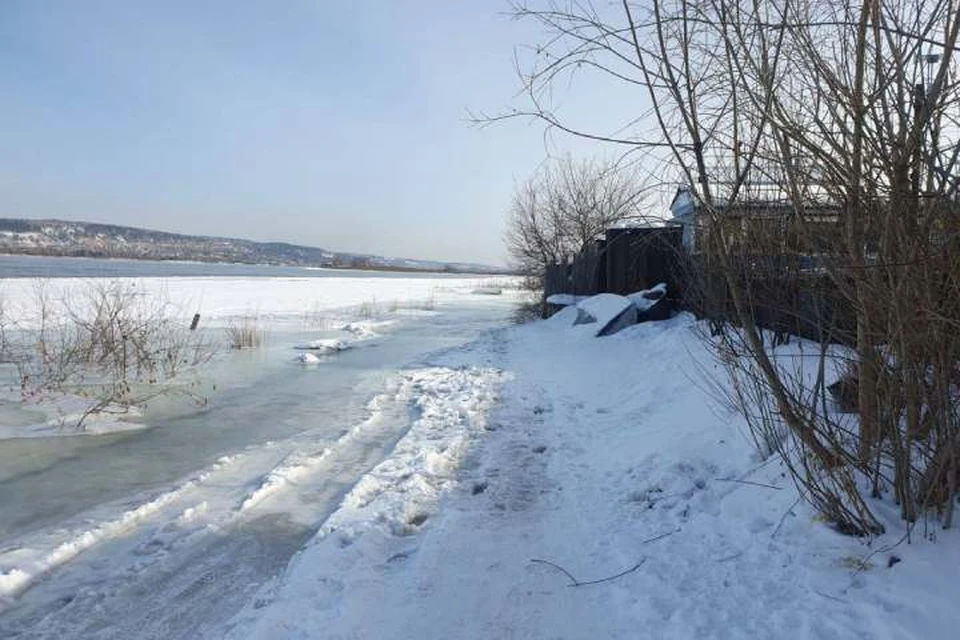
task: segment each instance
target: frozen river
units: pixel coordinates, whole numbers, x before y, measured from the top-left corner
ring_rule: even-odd
[[[363,311],[364,319],[345,332],[341,327],[360,311],[340,304],[363,298],[364,292],[327,296],[322,328],[288,312],[299,305],[317,313],[315,288],[307,296],[297,292],[297,279],[209,278],[165,281],[164,288],[174,293],[200,287],[220,303],[206,303],[207,315],[223,320],[231,315],[228,291],[243,291],[248,305],[255,289],[263,292],[255,302],[268,323],[268,344],[259,350],[220,352],[204,374],[216,387],[203,410],[146,416],[143,429],[93,436],[0,439],[0,637],[31,638],[190,638],[216,634],[224,623],[279,571],[337,507],[347,491],[388,455],[415,418],[415,399],[404,385],[404,373],[429,365],[431,354],[469,342],[483,331],[508,323],[516,298],[471,294],[476,282],[444,278],[431,293],[430,305],[404,305],[404,279],[391,276],[399,301]],[[295,362],[295,345],[319,338],[355,338],[359,328],[361,338],[350,348],[309,367]],[[337,290],[338,278],[324,278],[329,293]],[[18,408],[7,406],[2,415],[13,416]],[[368,274],[354,283],[377,279]]]

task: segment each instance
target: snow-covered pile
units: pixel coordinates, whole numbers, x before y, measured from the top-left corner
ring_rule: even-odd
[[[667,319],[672,313],[672,308],[665,303],[667,289],[666,284],[660,283],[654,287],[624,296],[610,293],[602,293],[592,296],[576,296],[568,294],[555,294],[546,298],[547,303],[556,306],[577,308],[577,313],[573,324],[596,324],[595,335],[599,337],[610,335],[638,322]]]
[[[548,321],[505,330],[442,358],[443,367],[422,382],[420,417],[394,453],[353,489],[316,539],[296,558],[283,576],[233,621],[233,637],[507,638],[948,638],[960,627],[960,538],[955,531],[915,530],[912,545],[903,541],[903,527],[891,512],[885,536],[871,540],[843,536],[826,525],[803,502],[777,459],[759,460],[744,434],[742,419],[713,398],[707,376],[717,373],[689,315],[636,325],[601,339],[572,323],[577,309],[567,309]],[[506,378],[499,403],[485,415],[501,375]]]

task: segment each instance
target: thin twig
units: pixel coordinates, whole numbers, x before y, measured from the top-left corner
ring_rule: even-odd
[[[678,527],[678,528],[672,531],[664,533],[648,539],[643,540],[638,544],[645,544],[659,540],[668,537],[677,533],[682,529]]]
[[[840,598],[835,597],[825,593],[817,589],[813,589],[814,592],[823,597],[834,601],[846,604],[846,601]]]
[[[792,513],[794,508],[801,502],[802,498],[798,497],[794,502],[784,513],[781,517],[777,526],[774,530],[771,535],[771,539],[775,538],[778,533],[783,525],[787,516]]]
[[[584,581],[580,581],[568,571],[559,565],[550,561],[541,559],[531,559],[530,562],[547,565],[563,573],[570,581],[569,587],[577,587],[598,584],[611,581],[631,573],[637,570],[646,562],[647,558],[643,557],[637,564],[632,567],[614,575],[594,580]],[[660,540],[681,531],[679,527],[676,529],[642,541],[638,544],[645,544]]]
[[[851,577],[851,585],[858,576],[869,568],[869,561],[878,554],[885,553],[891,551],[899,546],[908,539],[914,525],[910,523],[905,534],[896,542],[890,545],[876,549],[869,554],[860,562],[858,567]]]
[[[645,556],[641,561],[631,568],[617,574],[605,578],[583,582],[571,586],[579,586],[592,585],[611,581],[638,570],[645,562],[647,558]]]
[[[731,478],[715,478],[716,481],[730,482],[734,483],[743,484],[767,488],[777,490],[781,490],[784,488],[778,486],[756,482],[741,479]]]
[[[615,580],[621,577],[629,574],[639,569],[646,562],[646,556],[642,560],[632,567],[614,575],[603,578],[581,582],[575,578],[572,574],[562,567],[550,561],[539,559],[531,559],[530,562],[544,564],[554,568],[561,572],[569,578],[571,582],[566,586],[571,587],[577,587],[598,584]]]
[[[574,587],[580,584],[578,580],[564,568],[552,562],[546,560],[538,559],[531,559],[530,562],[535,563],[545,564],[558,570],[567,576],[571,581],[570,586]]]

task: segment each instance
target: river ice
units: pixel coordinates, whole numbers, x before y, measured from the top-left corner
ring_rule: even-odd
[[[465,401],[472,398],[478,417],[498,381],[496,371],[467,372],[431,366],[430,355],[475,339],[482,331],[508,323],[517,296],[482,296],[469,293],[482,282],[476,279],[351,278],[347,285],[334,278],[301,280],[188,278],[130,280],[131,285],[181,301],[187,319],[201,297],[204,323],[211,333],[253,309],[268,334],[264,349],[220,352],[204,374],[210,387],[209,404],[201,410],[161,408],[134,421],[112,426],[111,420],[96,423],[79,438],[67,428],[38,430],[37,408],[3,404],[6,440],[0,440],[0,636],[24,638],[195,638],[213,634],[323,526],[345,497],[364,493],[367,504],[376,503],[375,475],[389,473],[383,461],[398,449],[420,450],[415,435],[439,420],[448,446],[428,459],[409,459],[424,474],[436,479],[459,454],[455,424]],[[26,304],[30,283],[4,282],[6,298]],[[47,284],[64,291],[80,283],[57,279]],[[454,397],[455,404],[425,401],[431,388],[436,398]],[[314,363],[308,368],[297,362],[297,355],[312,355]],[[477,391],[480,379],[488,381],[489,392]]]

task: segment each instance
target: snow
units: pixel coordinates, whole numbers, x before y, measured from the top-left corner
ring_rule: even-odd
[[[296,356],[295,360],[301,364],[309,365],[313,365],[318,364],[322,362],[321,358],[311,353],[301,353]]]
[[[582,300],[585,300],[587,296],[578,296],[570,294],[552,294],[546,298],[546,303],[559,306],[568,306],[575,305]]]
[[[301,350],[309,350],[318,351],[324,353],[334,353],[346,350],[352,347],[351,343],[341,339],[330,338],[326,339],[317,339],[301,344],[296,345],[295,348]]]
[[[660,283],[649,289],[630,294],[626,296],[639,311],[643,312],[654,306],[661,299],[667,294],[667,288],[665,283]]]
[[[888,533],[871,541],[835,533],[802,501],[778,460],[760,460],[747,437],[744,422],[708,391],[723,380],[702,342],[703,327],[689,315],[629,327],[599,339],[596,330],[636,305],[635,297],[601,296],[564,309],[546,321],[488,331],[480,340],[365,378],[366,391],[315,386],[338,363],[388,350],[396,328],[414,322],[429,336],[456,324],[439,310],[448,302],[469,302],[479,284],[468,279],[419,280],[386,277],[365,290],[356,278],[339,281],[195,279],[130,281],[146,294],[163,290],[188,319],[200,307],[205,328],[254,312],[271,327],[296,325],[273,350],[229,355],[234,367],[246,362],[250,373],[279,362],[258,385],[277,380],[253,418],[227,411],[218,427],[226,433],[298,421],[310,426],[211,456],[170,481],[59,517],[23,529],[0,544],[0,623],[26,636],[62,637],[403,638],[951,638],[960,622],[960,534],[919,523],[909,542],[892,506],[876,504]],[[312,399],[364,393],[359,413],[335,404],[310,404],[300,413],[285,414],[296,380]],[[2,436],[56,429],[24,406],[16,417],[1,403]],[[797,341],[776,350],[776,366],[802,368],[805,344]],[[6,282],[5,303],[25,304],[31,289],[23,282]],[[378,346],[328,358],[327,347],[375,339]],[[76,446],[96,439],[55,440],[69,458],[84,455]],[[296,356],[320,369],[293,367],[291,346],[317,344]],[[55,603],[31,619],[30,597]],[[4,473],[23,476],[11,455]],[[597,321],[575,326],[581,311]],[[113,429],[92,420],[91,429]]]
[[[475,297],[473,291],[486,285],[490,278],[476,277],[331,277],[322,278],[192,277],[164,278],[118,278],[110,280],[135,290],[144,296],[161,296],[170,301],[172,309],[188,324],[194,313],[201,313],[200,326],[221,326],[233,318],[254,316],[263,321],[331,320],[342,325],[358,319],[357,313],[375,314],[395,306],[418,312],[417,305],[425,307]],[[108,281],[85,278],[57,278],[45,280],[15,278],[0,283],[5,314],[9,318],[16,318],[25,324],[36,315],[34,311],[36,287],[41,283],[52,302],[76,295],[90,285]],[[511,278],[503,278],[504,283],[513,283]]]
[[[497,369],[473,368],[458,370],[442,368],[428,368],[407,373],[405,381],[408,395],[414,398],[413,406],[417,416],[406,435],[398,442],[391,456],[362,478],[344,499],[340,507],[326,522],[318,535],[323,538],[336,534],[339,546],[345,546],[371,528],[384,529],[398,535],[405,535],[423,524],[436,510],[438,499],[455,481],[454,475],[472,436],[485,428],[485,411],[491,405],[502,375]]]
[[[631,301],[623,296],[607,293],[603,293],[587,298],[577,303],[577,307],[588,315],[601,326],[604,326],[622,313],[631,306]]]
[[[578,302],[576,306],[580,313],[576,324],[590,323],[597,322],[597,327],[595,335],[600,336],[615,332],[624,326],[635,322],[635,312],[632,301],[624,296],[608,293],[602,293]]]
[[[343,325],[342,330],[353,335],[356,340],[365,340],[375,338],[380,336],[379,332],[395,324],[395,320],[382,320],[378,321],[364,320],[347,323]]]
[[[469,346],[433,357],[430,368],[409,373],[403,384],[420,409],[414,424],[384,461],[357,482],[316,535],[276,581],[264,587],[228,627],[228,637],[515,638],[952,638],[958,625],[960,535],[918,525],[909,544],[892,508],[887,510],[887,534],[871,540],[843,536],[830,528],[803,502],[777,459],[759,460],[745,434],[743,420],[709,394],[704,375],[719,375],[691,315],[641,324],[602,339],[572,324],[576,309],[566,309],[549,320],[493,332]],[[620,305],[590,304],[602,318]],[[785,360],[798,355],[795,347],[779,355]]]
[[[255,490],[245,497],[240,505],[239,511],[244,512],[261,502],[267,497],[275,493],[283,487],[306,476],[312,471],[332,453],[331,449],[326,447],[309,455],[297,454],[291,454],[273,469],[264,477]]]

